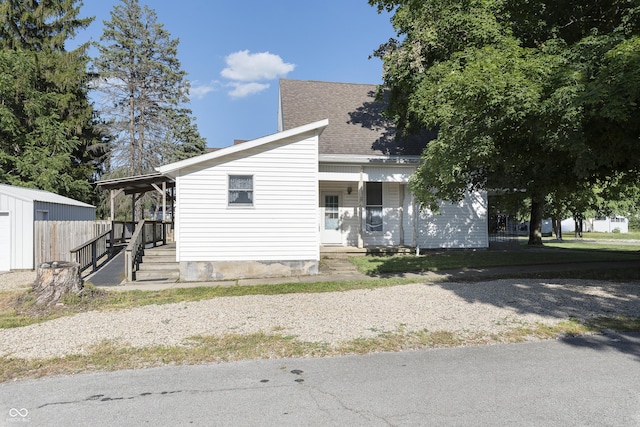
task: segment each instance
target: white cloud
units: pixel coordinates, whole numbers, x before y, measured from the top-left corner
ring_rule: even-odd
[[[269,84],[253,82],[248,83],[231,83],[228,85],[234,88],[228,94],[233,98],[241,98],[256,94],[265,90],[271,86]]]
[[[246,82],[252,82],[264,80],[271,80],[285,75],[294,70],[296,64],[285,63],[280,56],[265,52],[252,54],[247,50],[243,50],[228,55],[225,59],[227,67],[222,70],[221,75],[230,80]]]
[[[208,84],[201,84],[197,81],[191,82],[191,87],[189,92],[190,96],[195,99],[201,99],[205,97],[208,93],[212,92],[217,91],[221,84],[217,81],[213,81]]]

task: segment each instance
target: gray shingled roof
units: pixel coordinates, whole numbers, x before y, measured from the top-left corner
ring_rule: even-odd
[[[385,104],[375,101],[376,85],[365,84],[340,83],[281,79],[280,84],[280,111],[283,131],[323,119],[329,119],[329,125],[320,136],[319,154],[386,155],[419,155],[430,138],[413,138],[399,143],[394,137],[395,129],[381,114]]]

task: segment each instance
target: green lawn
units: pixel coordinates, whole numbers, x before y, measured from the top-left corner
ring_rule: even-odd
[[[454,269],[533,265],[567,263],[583,263],[640,260],[640,241],[637,245],[619,245],[586,243],[582,242],[564,241],[566,242],[547,242],[543,248],[535,247],[521,246],[519,250],[509,251],[472,250],[428,251],[422,256],[360,257],[355,257],[351,259],[361,272],[372,275],[392,273],[437,271]]]
[[[613,233],[591,232],[587,232],[583,233],[582,240],[632,240],[637,241],[640,246],[640,231],[631,230],[627,233]],[[575,238],[575,233],[562,233],[565,240]]]

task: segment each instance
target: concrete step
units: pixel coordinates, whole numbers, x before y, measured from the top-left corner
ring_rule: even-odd
[[[176,282],[179,278],[179,264],[176,260],[176,252],[175,243],[156,247],[146,248],[142,261],[139,265],[139,269],[136,273],[136,282]]]
[[[150,262],[143,258],[143,262],[139,264],[139,270],[144,271],[173,271],[171,270],[179,271],[179,263],[175,262]]]
[[[147,281],[160,282],[164,281],[169,282],[176,282],[179,278],[179,270],[171,271],[148,271],[140,270],[136,272],[136,282]]]
[[[176,258],[175,254],[171,255],[163,255],[147,254],[145,251],[145,254],[143,258],[143,262],[152,263],[174,263],[176,262]]]
[[[157,247],[155,248],[145,248],[144,253],[145,251],[145,256],[148,254],[152,256],[165,256],[172,255],[172,253],[175,257],[176,249],[174,248]]]

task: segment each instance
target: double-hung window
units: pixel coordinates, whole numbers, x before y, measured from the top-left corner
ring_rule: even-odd
[[[253,206],[253,175],[229,175],[229,201],[228,199],[229,206]]]
[[[366,182],[366,232],[383,232],[383,213],[382,190],[382,182]]]

